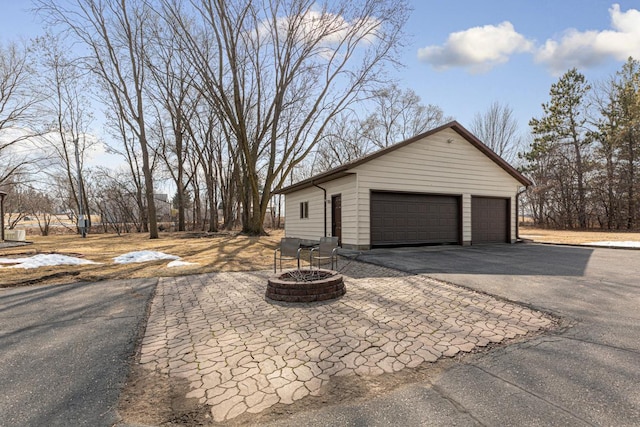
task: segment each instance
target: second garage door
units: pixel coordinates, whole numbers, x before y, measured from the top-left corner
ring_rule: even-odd
[[[502,243],[509,242],[509,200],[498,198],[472,197],[472,244],[483,243]]]
[[[404,193],[371,192],[371,246],[377,246],[439,244],[447,243],[456,244],[460,243],[460,207],[459,196],[450,196]]]

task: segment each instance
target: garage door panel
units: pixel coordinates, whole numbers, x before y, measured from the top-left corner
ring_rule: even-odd
[[[472,197],[472,243],[504,243],[510,241],[509,230],[509,199]]]
[[[419,194],[371,192],[371,242],[372,246],[379,245],[427,244],[446,243],[459,243],[460,212],[459,205],[459,198],[455,196],[446,196]]]

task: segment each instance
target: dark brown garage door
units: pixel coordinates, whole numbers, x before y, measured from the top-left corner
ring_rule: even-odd
[[[434,195],[403,193],[371,192],[371,246],[379,246],[459,243],[460,218],[459,197]]]
[[[509,242],[509,200],[507,199],[476,197],[472,197],[472,244],[483,243],[502,243]]]

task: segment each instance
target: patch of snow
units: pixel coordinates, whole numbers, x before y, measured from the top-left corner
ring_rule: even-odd
[[[20,263],[24,262],[30,258],[0,258],[0,264],[13,264]]]
[[[179,267],[187,266],[198,265],[198,263],[194,263],[180,260],[176,260],[169,262],[167,265],[168,268]]]
[[[21,258],[0,258],[0,264],[14,264],[5,268],[20,268],[29,269],[47,266],[68,265],[99,264],[96,262],[80,258],[57,254],[39,254],[31,257]]]
[[[21,268],[28,269],[47,266],[70,265],[100,264],[90,260],[58,254],[39,254],[31,257],[15,258],[0,258],[0,268]],[[166,266],[171,268],[176,267],[189,266],[198,264],[180,260],[179,256],[172,255],[161,252],[151,251],[136,251],[123,254],[114,258],[114,263],[120,264],[149,262],[159,260],[173,260]],[[3,267],[3,263],[8,266]]]
[[[148,262],[152,261],[168,259],[173,260],[178,260],[180,257],[177,256],[155,251],[146,251],[137,251],[126,253],[117,257],[113,258],[114,262],[118,264],[137,263]]]
[[[588,245],[600,246],[611,247],[613,246],[618,247],[636,247],[640,248],[640,241],[598,241],[600,242],[595,242],[585,243]]]

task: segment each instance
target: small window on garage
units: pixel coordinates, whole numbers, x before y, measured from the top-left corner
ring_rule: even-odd
[[[303,219],[308,219],[309,209],[309,202],[307,201],[300,203],[300,218]]]

